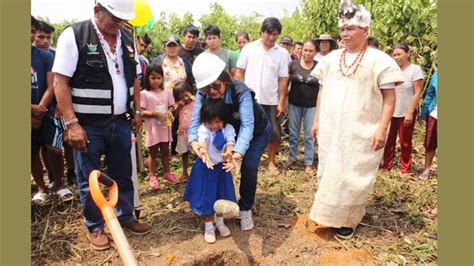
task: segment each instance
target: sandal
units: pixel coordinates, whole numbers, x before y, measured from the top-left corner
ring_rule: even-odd
[[[164,178],[168,183],[173,184],[173,185],[178,183],[178,181],[175,175],[170,172],[166,172],[165,174],[164,172]]]
[[[153,190],[158,190],[160,187],[159,182],[158,184],[157,177],[155,175],[151,175],[150,178],[150,189]]]
[[[68,202],[73,200],[74,196],[72,192],[67,188],[63,188],[56,191],[56,193],[60,198],[62,201],[63,202]]]
[[[48,194],[44,192],[38,192],[33,196],[32,201],[37,204],[42,204],[46,201]]]
[[[430,172],[423,172],[419,177],[419,179],[423,180],[427,180],[430,176]]]
[[[281,174],[277,167],[268,167],[268,171],[270,175],[270,176],[275,177],[279,176]]]
[[[314,166],[306,166],[305,169],[305,173],[308,174],[312,175],[316,174],[316,170]]]

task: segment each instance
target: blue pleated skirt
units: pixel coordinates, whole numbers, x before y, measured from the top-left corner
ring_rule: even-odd
[[[222,169],[223,165],[222,163],[215,165],[213,170],[207,168],[200,158],[194,164],[183,196],[184,200],[188,201],[192,210],[199,215],[206,216],[214,215],[214,210],[213,206],[216,200],[224,199],[236,202],[235,190],[231,172],[226,172]]]

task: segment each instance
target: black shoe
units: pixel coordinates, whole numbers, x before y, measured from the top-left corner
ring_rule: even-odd
[[[336,236],[342,239],[348,239],[352,238],[355,232],[355,230],[351,228],[346,227],[336,228]]]

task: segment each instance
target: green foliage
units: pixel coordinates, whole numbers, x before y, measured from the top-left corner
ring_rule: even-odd
[[[372,21],[370,29],[370,34],[378,39],[383,51],[388,52],[399,42],[405,42],[411,47],[413,56],[412,55],[413,62],[422,66],[426,74],[430,75],[437,62],[437,6],[436,1],[428,0],[355,0],[356,3],[364,5],[372,14]],[[322,33],[330,33],[334,38],[338,33],[337,16],[339,0],[303,0],[303,22],[306,32],[305,37],[315,37]]]
[[[363,4],[372,14],[371,35],[378,39],[382,50],[389,53],[396,43],[403,41],[411,47],[413,55],[413,62],[422,66],[428,79],[437,61],[437,7],[436,0],[355,0],[356,3]],[[168,35],[173,34],[180,36],[182,31],[188,24],[200,25],[201,33],[200,37],[204,37],[203,30],[210,23],[218,26],[221,30],[221,46],[232,50],[236,50],[235,34],[240,31],[248,32],[252,41],[259,38],[261,22],[265,19],[257,11],[246,15],[232,16],[227,13],[222,6],[217,3],[211,3],[209,13],[195,20],[190,12],[185,13],[180,19],[175,13],[167,14],[162,11],[156,19],[154,27],[148,33],[152,39],[152,43],[145,56],[152,58],[163,52],[163,41]],[[296,9],[291,15],[286,9],[281,20],[283,26],[282,35],[288,34],[296,41],[303,41],[307,39],[318,37],[321,33],[328,33],[335,37],[339,34],[337,19],[339,0],[301,0],[302,10]],[[76,21],[72,20],[53,24],[56,30],[53,34],[53,47],[56,43],[57,38],[64,27]],[[38,18],[48,22],[48,18]]]
[[[44,21],[54,27],[55,31],[52,34],[51,46],[54,47],[56,46],[58,37],[66,27],[78,21],[77,19],[67,20],[65,20],[59,23],[52,23],[49,18],[45,17],[38,16],[37,19],[41,21]]]
[[[317,38],[320,34],[324,33],[328,33],[332,36],[335,37],[338,33],[337,15],[339,6],[339,0],[303,0],[302,3],[303,9],[302,13],[303,21],[302,29],[305,33],[304,38]]]

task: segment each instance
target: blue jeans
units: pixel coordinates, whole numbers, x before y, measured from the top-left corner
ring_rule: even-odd
[[[250,210],[254,203],[257,185],[257,179],[258,169],[261,157],[263,152],[267,146],[269,140],[272,133],[272,127],[269,122],[266,129],[260,134],[253,137],[242,161],[241,170],[241,181],[239,190],[241,198],[238,203],[241,211],[245,211]]]
[[[134,194],[133,183],[131,177],[132,169],[130,149],[131,151],[131,127],[129,122],[124,119],[120,118],[110,122],[103,126],[84,126],[89,142],[87,145],[87,153],[83,153],[78,150],[74,150],[74,156],[77,179],[77,184],[80,191],[80,198],[85,219],[85,224],[90,232],[103,231],[104,225],[104,221],[101,213],[91,197],[88,180],[90,172],[99,168],[101,155],[105,153],[105,158],[107,165],[107,175],[114,179],[117,183],[119,190],[119,198],[115,211],[118,219],[121,224],[132,223],[135,219],[133,215],[134,203]]]
[[[289,103],[288,117],[289,121],[289,161],[296,161],[296,158],[302,119],[304,126],[304,164],[307,166],[313,165],[314,147],[314,142],[310,135],[314,117],[316,107],[309,108],[296,106]]]

